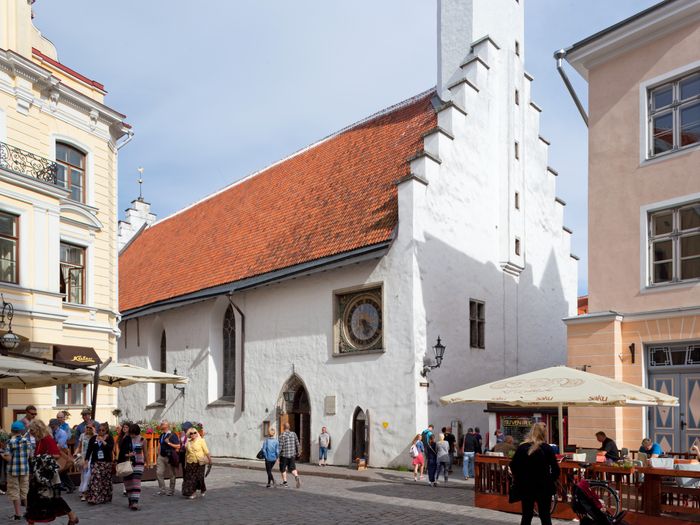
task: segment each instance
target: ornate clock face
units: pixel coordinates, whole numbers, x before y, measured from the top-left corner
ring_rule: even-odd
[[[347,342],[357,349],[367,349],[371,347],[381,338],[382,331],[381,307],[377,298],[371,294],[362,294],[351,300],[344,309],[343,318],[343,326]]]

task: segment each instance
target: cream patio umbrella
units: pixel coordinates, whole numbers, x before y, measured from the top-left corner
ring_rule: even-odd
[[[34,360],[4,355],[0,355],[0,388],[8,388],[23,389],[74,383],[88,383],[92,382],[93,372],[83,369],[64,368],[46,364],[40,360]]]
[[[99,383],[103,385],[118,387],[128,386],[138,383],[179,384],[187,384],[189,379],[183,376],[161,372],[125,363],[109,362],[99,372]]]
[[[557,407],[559,415],[559,451],[563,453],[563,406],[589,407],[594,406],[609,407],[632,406],[678,406],[678,398],[638,386],[564,366],[556,366],[496,381],[439,398],[442,404],[463,403],[496,403],[514,406],[543,407]]]

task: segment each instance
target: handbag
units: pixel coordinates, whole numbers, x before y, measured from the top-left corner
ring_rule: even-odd
[[[508,502],[512,504],[518,502],[522,500],[522,495],[519,490],[517,486],[512,479],[509,485],[508,498]]]
[[[133,474],[133,467],[131,461],[127,460],[116,464],[116,475],[119,477],[125,477]]]
[[[256,458],[259,459],[264,459],[265,457],[263,450],[262,449],[257,453]]]
[[[74,464],[74,459],[66,449],[61,449],[59,458],[56,461],[58,465],[59,469],[59,473],[65,472],[70,469]]]
[[[180,464],[181,457],[179,451],[178,451],[171,447],[169,447],[170,449],[168,456],[168,460],[169,464],[173,467],[178,467]]]

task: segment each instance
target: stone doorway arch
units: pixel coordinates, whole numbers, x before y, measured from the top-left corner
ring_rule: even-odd
[[[285,383],[278,397],[278,432],[282,433],[284,423],[289,423],[291,430],[295,432],[299,438],[301,446],[300,462],[310,462],[311,444],[311,406],[308,392],[304,383],[297,374],[293,374]]]
[[[356,458],[364,458],[368,466],[369,464],[370,438],[370,423],[368,410],[363,410],[358,406],[354,411],[352,423],[352,449],[351,462],[355,462]]]

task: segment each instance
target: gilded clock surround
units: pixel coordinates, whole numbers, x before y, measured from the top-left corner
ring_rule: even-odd
[[[335,337],[334,354],[343,355],[355,353],[383,351],[383,324],[382,291],[381,286],[373,286],[360,289],[335,293]]]

